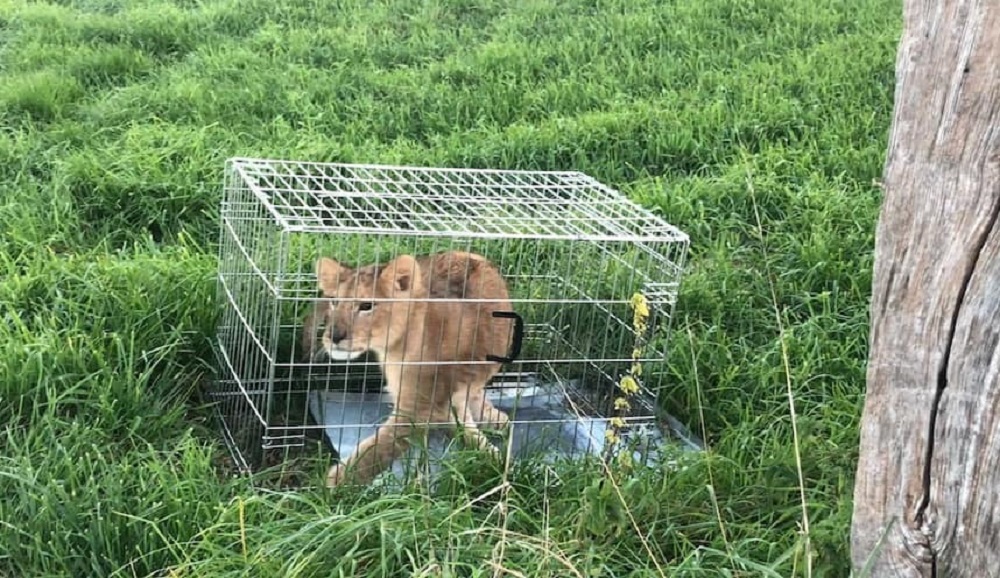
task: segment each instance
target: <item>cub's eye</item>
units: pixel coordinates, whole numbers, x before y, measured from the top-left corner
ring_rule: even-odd
[[[358,306],[359,311],[369,311],[373,309],[374,304],[371,302],[361,302]]]

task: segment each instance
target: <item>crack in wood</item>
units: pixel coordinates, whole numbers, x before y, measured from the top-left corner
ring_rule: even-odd
[[[957,303],[949,325],[942,362],[938,374],[935,394],[930,413],[928,439],[924,459],[922,496],[915,515],[915,523],[926,541],[925,545],[930,556],[931,577],[937,577],[937,551],[932,545],[935,528],[927,519],[927,510],[930,505],[932,474],[932,460],[934,452],[936,424],[941,400],[948,383],[947,375],[956,327],[971,279],[977,268],[984,247],[1000,216],[1000,201],[992,207],[987,223],[982,232],[974,241],[971,260],[963,275],[962,282],[957,295]]]

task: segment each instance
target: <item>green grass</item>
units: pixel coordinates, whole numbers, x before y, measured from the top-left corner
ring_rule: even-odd
[[[851,502],[864,376],[874,228],[891,106],[900,7],[887,0],[515,2],[453,0],[356,2],[194,0],[90,0],[50,2],[0,1],[0,458],[0,576],[486,576],[502,567],[529,576],[806,576],[808,549],[813,576],[847,576]],[[263,491],[225,473],[220,443],[198,389],[213,363],[215,241],[223,159],[243,155],[316,160],[585,171],[666,216],[692,236],[692,253],[671,342],[667,408],[706,436],[712,450],[677,471],[652,472],[621,480],[620,495],[593,464],[538,472],[515,468],[506,476],[481,464],[456,462],[447,483],[435,492],[323,491],[321,464],[307,474],[312,487],[288,492],[262,474]],[[793,394],[801,465],[797,467],[787,381]],[[808,547],[803,533],[803,490],[810,531]]]

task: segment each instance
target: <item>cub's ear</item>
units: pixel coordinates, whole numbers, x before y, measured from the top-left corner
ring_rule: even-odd
[[[322,257],[317,260],[315,265],[318,288],[328,294],[334,294],[342,278],[346,277],[347,269],[333,259]]]
[[[381,272],[378,280],[379,288],[383,294],[390,297],[397,293],[412,294],[421,287],[421,276],[419,266],[414,258],[408,255],[402,255],[386,265]]]

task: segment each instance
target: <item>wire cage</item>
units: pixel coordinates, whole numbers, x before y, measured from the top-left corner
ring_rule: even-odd
[[[672,316],[689,242],[686,234],[612,189],[582,173],[406,167],[237,158],[226,161],[222,206],[218,287],[223,308],[215,343],[221,373],[210,387],[224,435],[239,469],[251,471],[266,462],[267,453],[304,446],[309,438],[323,440],[343,462],[376,434],[395,407],[386,372],[405,382],[386,360],[423,367],[420,374],[486,377],[478,403],[494,406],[510,419],[492,443],[516,455],[578,456],[625,448],[641,453],[641,442],[659,441],[664,425],[657,404]],[[440,298],[465,309],[435,309],[438,326],[474,328],[459,334],[448,367],[486,365],[489,371],[442,371],[443,360],[424,347],[419,360],[388,355],[386,341],[351,357],[332,355],[330,345],[345,332],[336,326],[365,314],[359,309]],[[355,274],[356,292],[366,277],[374,286],[400,257],[417,257],[423,294],[411,278],[410,294],[334,295],[321,286],[320,257],[335,260],[340,275]],[[483,309],[498,293],[475,288],[467,269],[432,264],[467,253],[483,257],[506,284],[506,297]],[[445,444],[455,437],[442,420],[420,430]],[[489,351],[471,344],[480,330],[504,337]],[[415,318],[409,309],[394,307],[395,323],[410,323]],[[470,321],[460,319],[470,309],[492,312]],[[455,336],[445,331],[427,337],[441,343]],[[418,397],[439,384],[423,379]],[[434,280],[443,269],[460,281]],[[406,467],[404,456],[393,456],[393,468]],[[370,339],[382,339],[371,327]]]

